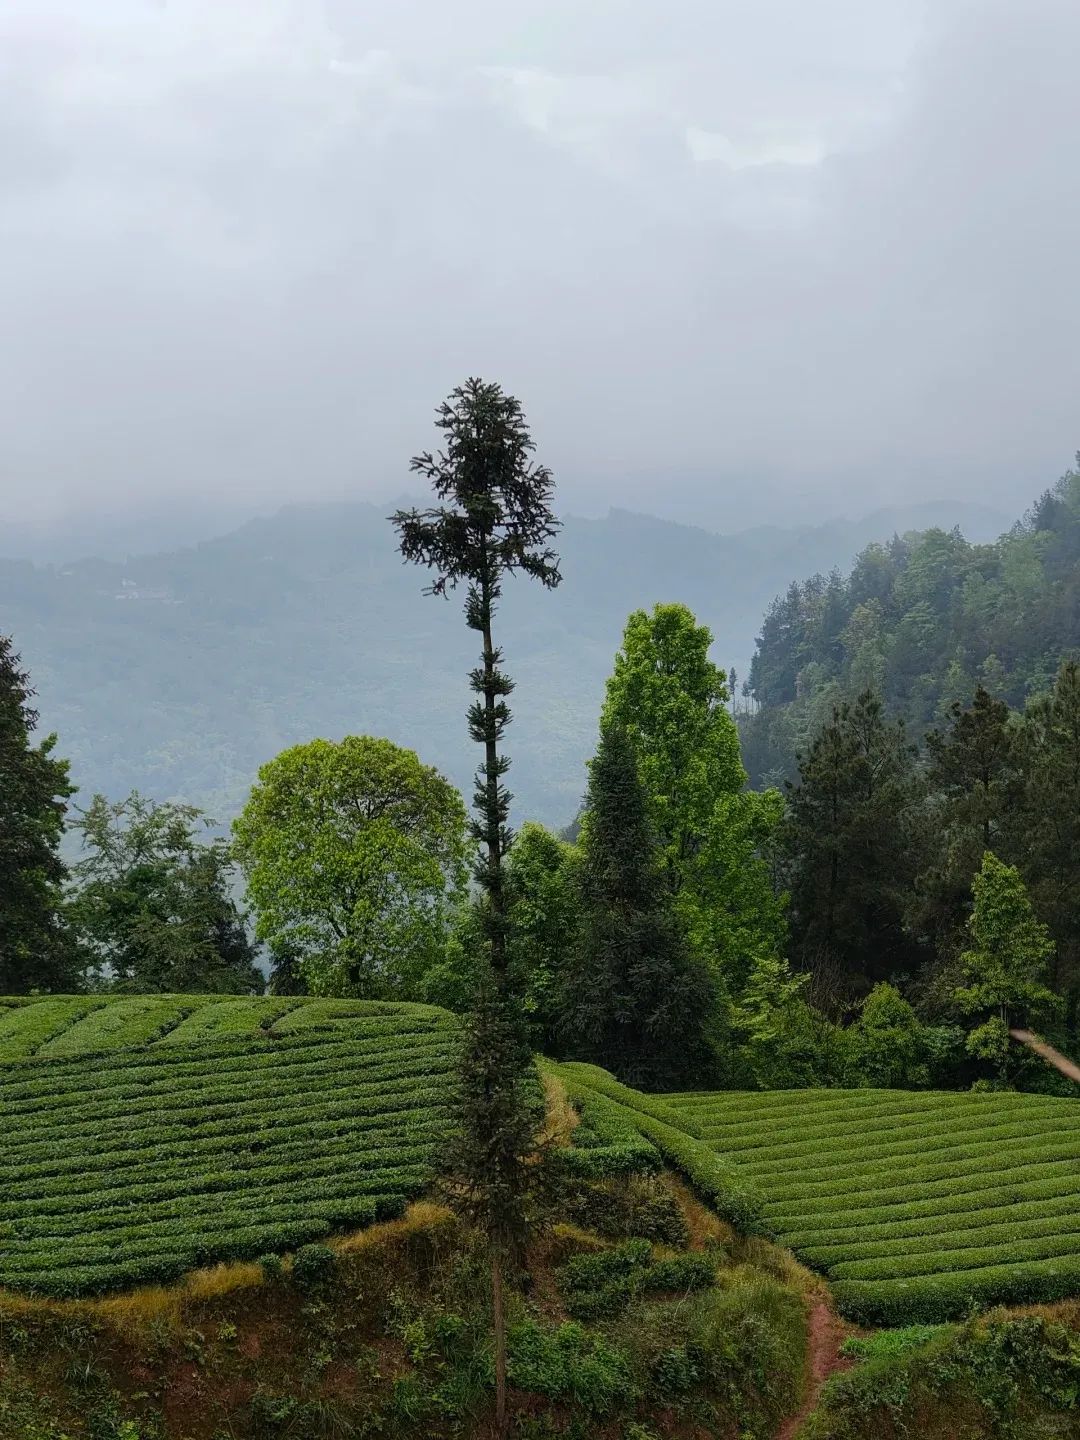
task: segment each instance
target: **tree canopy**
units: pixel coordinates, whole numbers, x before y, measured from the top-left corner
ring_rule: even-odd
[[[756,784],[795,772],[795,758],[837,704],[869,688],[880,696],[888,713],[904,719],[915,736],[948,719],[953,706],[969,707],[980,685],[991,698],[1021,709],[1028,697],[1048,692],[1061,661],[1080,652],[1080,455],[1076,464],[1014,527],[991,544],[972,544],[958,530],[914,532],[864,549],[845,578],[836,571],[791,584],[764,616],[747,686],[754,705],[742,722],[748,768]]]
[[[508,823],[511,795],[502,780],[511,762],[500,746],[511,717],[507,699],[514,688],[493,638],[493,620],[505,576],[522,573],[552,590],[560,583],[558,558],[549,543],[560,528],[551,508],[553,481],[550,470],[532,459],[534,444],[520,402],[497,384],[471,378],[438,407],[437,421],[446,449],[415,455],[410,468],[428,479],[441,505],[427,510],[398,511],[393,517],[403,558],[434,571],[430,594],[443,595],[465,581],[465,624],[481,636],[481,663],[469,676],[475,699],[467,714],[470,739],[484,747],[484,757],[476,773],[471,834],[480,848],[475,873],[482,897],[477,914],[484,950],[461,1070],[463,1109],[453,1157],[459,1202],[482,1226],[491,1258],[495,1325],[496,1429],[500,1437],[507,1432],[507,1360],[503,1286],[504,1266],[520,1264],[528,1234],[535,1170],[530,1168],[536,1117],[531,1101],[529,1032],[519,980],[509,964],[510,914],[503,863],[513,839]]]
[[[68,777],[68,763],[55,756],[56,736],[32,739],[38,717],[31,704],[33,691],[9,637],[0,635],[0,993],[73,988],[77,974],[74,953],[61,916],[62,887],[67,872],[59,852],[68,800],[75,793]]]
[[[98,794],[78,816],[73,827],[82,840],[83,854],[72,870],[77,887],[69,906],[69,916],[95,981],[134,991],[259,993],[264,986],[243,916],[232,895],[233,863],[224,840],[199,838],[213,824],[196,807],[172,803],[158,804],[136,793],[113,805]]]
[[[654,1089],[703,1082],[713,1071],[708,1032],[717,1015],[716,978],[687,945],[663,868],[663,857],[652,830],[647,792],[639,772],[636,751],[624,728],[610,721],[602,727],[598,751],[591,764],[581,843],[580,901],[581,917],[578,942],[561,967],[560,1046],[611,1070],[630,1083]]]
[[[468,854],[464,805],[456,790],[436,770],[421,763],[416,754],[385,739],[352,735],[339,742],[320,739],[289,748],[265,765],[233,830],[237,855],[246,877],[258,935],[274,955],[289,956],[314,993],[366,997],[408,996],[418,976],[439,960],[450,912],[465,884]]]
[[[765,855],[782,808],[778,795],[760,796],[747,791],[737,729],[727,707],[727,674],[709,658],[712,636],[682,604],[660,604],[650,613],[636,611],[629,617],[606,691],[600,729],[621,728],[636,754],[651,828],[659,844],[668,884],[692,947],[713,965],[722,984],[735,991],[745,982],[754,956],[779,953],[784,943],[783,905],[775,894]]]
[[[961,970],[966,982],[955,990],[954,999],[958,1009],[976,1021],[966,1040],[970,1054],[992,1061],[1000,1074],[1005,1073],[1009,1050],[1009,1027],[1026,1020],[1032,1023],[1055,1012],[1058,1001],[1045,982],[1053,943],[1046,926],[1036,919],[1020,873],[987,850],[973,884],[973,908],[968,924],[972,944],[960,957]]]

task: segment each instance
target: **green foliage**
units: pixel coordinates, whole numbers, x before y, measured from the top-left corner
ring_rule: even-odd
[[[906,831],[906,819],[913,803],[913,753],[901,725],[887,722],[879,699],[865,691],[854,705],[841,704],[799,760],[799,783],[788,788],[788,806],[781,837],[786,881],[790,887],[793,954],[800,967],[812,973],[814,1000],[828,1009],[849,998],[866,980],[885,979],[912,963],[918,953],[903,925],[905,889],[914,877],[915,858]]]
[[[793,586],[768,609],[748,682],[759,708],[744,728],[754,778],[792,770],[795,751],[802,748],[839,696],[852,697],[868,687],[880,692],[890,713],[903,717],[918,735],[949,714],[953,702],[970,705],[980,681],[990,694],[1020,709],[1027,696],[1048,690],[1060,662],[1080,647],[1076,603],[1080,549],[1080,470],[1073,469],[1016,525],[993,544],[971,544],[958,533],[933,529],[896,538],[887,546],[871,545],[860,554],[848,577],[819,575]]]
[[[769,953],[754,956],[742,992],[731,1008],[731,1030],[738,1049],[736,1063],[738,1080],[749,1088],[796,1088],[820,1082],[825,1076],[823,1030],[829,1023],[809,1007],[803,997],[808,976],[792,974],[787,961]]]
[[[312,1243],[334,1230],[401,1213],[405,1200],[429,1186],[448,1131],[459,1036],[452,1017],[418,1007],[373,1006],[365,1017],[325,1001],[283,1001],[210,1001],[205,997],[160,997],[160,1020],[142,1013],[142,1042],[121,1049],[131,1029],[100,1022],[133,1001],[89,996],[78,1000],[42,999],[0,1013],[0,1114],[7,1139],[0,1171],[0,1285],[52,1295],[76,1295],[168,1280],[208,1260],[255,1257]],[[234,1011],[247,1016],[244,1024],[207,1026],[206,1017]],[[173,1041],[195,1020],[200,1030],[189,1043]],[[315,1012],[307,1025],[286,1023],[307,1008]],[[59,1043],[90,1029],[84,1042]]]
[[[929,1084],[928,1045],[924,1030],[913,1008],[892,985],[881,981],[862,1002],[857,1019],[847,1032],[849,1077],[853,1083],[878,1088],[915,1088]]]
[[[68,763],[53,756],[57,737],[50,735],[35,743],[31,739],[38,717],[30,703],[34,692],[7,635],[0,634],[0,989],[6,993],[72,988],[78,971],[74,951],[61,919],[61,888],[67,873],[59,852],[67,803],[74,791],[68,780]]]
[[[536,823],[526,823],[516,836],[506,859],[506,886],[509,909],[509,959],[533,1029],[543,1050],[557,1049],[558,993],[563,972],[577,950],[580,924],[579,850]]]
[[[698,1143],[711,1145],[760,1192],[768,1227],[805,1262],[826,1272],[843,1312],[866,1324],[936,1323],[964,1314],[974,1305],[1054,1299],[1075,1292],[1080,1272],[1080,1242],[1072,1224],[1080,1186],[1076,1164],[1080,1154],[1072,1100],[1005,1094],[865,1090],[754,1094],[723,1093],[665,1097],[666,1110]]]
[[[1035,918],[1020,873],[987,850],[973,884],[974,907],[968,924],[973,946],[960,957],[961,972],[968,983],[954,991],[954,1002],[960,1011],[979,1020],[966,1040],[970,1054],[990,1061],[1002,1079],[1007,1072],[1010,1045],[1009,1028],[1011,1020],[1053,1014],[1058,1000],[1044,983],[1053,944],[1046,926]]]
[[[328,1281],[334,1273],[336,1262],[335,1252],[328,1246],[317,1244],[305,1244],[298,1249],[293,1258],[291,1274],[293,1281],[303,1289],[317,1289]]]
[[[932,813],[928,818],[935,827],[925,872],[918,877],[909,922],[927,931],[940,951],[954,949],[969,911],[971,883],[986,850],[1008,844],[1007,832],[1016,832],[1009,818],[1017,797],[1017,763],[1019,728],[1004,701],[994,698],[980,685],[969,706],[957,701],[948,709],[949,730],[935,730],[925,738],[929,764],[927,778]]]
[[[1075,993],[1080,973],[1080,664],[1065,662],[1058,673],[1051,693],[1030,703],[1020,728],[1016,763],[1019,777],[1012,794],[1011,849],[1005,856],[1019,864],[1038,916],[1047,924],[1057,946],[1050,968],[1053,987],[1060,993]]]
[[[692,1186],[721,1216],[746,1234],[758,1233],[763,1229],[761,1198],[747,1174],[699,1138],[694,1122],[687,1122],[662,1099],[642,1094],[620,1083],[601,1069],[580,1063],[566,1063],[556,1069],[571,1099],[585,1106],[585,1113],[595,1125],[600,1117],[608,1132],[625,1133],[632,1131],[650,1141],[670,1165],[684,1174]]]
[[[625,1353],[608,1342],[603,1336],[592,1334],[576,1322],[566,1322],[556,1327],[546,1326],[535,1320],[527,1319],[510,1328],[508,1339],[509,1379],[516,1386],[565,1403],[592,1416],[603,1416],[634,1403],[637,1392],[631,1365]]]
[[[430,481],[440,505],[426,511],[399,511],[392,517],[403,558],[436,572],[428,592],[439,597],[466,582],[465,624],[481,637],[481,664],[469,674],[474,700],[467,714],[470,739],[483,746],[484,757],[476,772],[470,833],[479,850],[474,874],[481,893],[477,914],[484,943],[473,1007],[462,1050],[460,1126],[448,1162],[456,1181],[452,1194],[485,1233],[491,1256],[495,1342],[496,1432],[506,1435],[506,1336],[503,1297],[503,1266],[520,1262],[529,1231],[540,1168],[530,1164],[538,1115],[530,1101],[534,1080],[520,978],[509,965],[511,912],[503,863],[513,841],[508,822],[511,795],[502,780],[511,762],[499,747],[511,718],[507,699],[514,689],[493,639],[493,620],[505,576],[521,573],[554,590],[560,582],[558,558],[548,543],[560,529],[551,508],[552,472],[531,460],[534,445],[519,401],[498,386],[472,377],[439,406],[437,422],[446,449],[414,456],[410,468]]]
[[[709,826],[717,798],[739,792],[745,783],[736,729],[727,709],[726,675],[707,656],[713,638],[706,627],[698,625],[685,605],[657,605],[651,614],[637,610],[627,620],[622,646],[609,679],[600,728],[615,725],[627,730],[638,752],[643,783],[650,800],[652,819],[669,865],[681,882],[681,865]]]
[[[415,754],[384,739],[350,735],[340,742],[317,740],[288,749],[262,767],[247,804],[233,826],[237,851],[257,918],[257,934],[274,953],[291,956],[314,992],[321,994],[411,998],[420,989],[422,975],[436,963],[445,942],[449,911],[462,895],[466,872],[465,812],[459,794],[436,770],[421,763]]]
[[[689,1293],[711,1287],[716,1279],[716,1262],[704,1254],[686,1253],[664,1259],[655,1259],[648,1239],[633,1239],[609,1250],[573,1258],[559,1269],[556,1278],[568,1315],[579,1320],[609,1319],[620,1314],[638,1297],[652,1293],[675,1292]]]
[[[577,944],[564,955],[559,978],[557,1045],[562,1053],[595,1062],[633,1082],[663,1088],[710,1074],[708,1026],[716,1005],[715,983],[706,967],[687,948],[661,865],[648,814],[648,800],[628,732],[612,720],[603,724],[598,752],[591,764],[581,843],[580,888],[581,929]]]
[[[698,954],[714,965],[725,987],[739,989],[752,956],[781,950],[784,936],[783,909],[773,892],[769,869],[762,857],[779,814],[778,800],[747,793],[737,731],[727,707],[727,676],[708,657],[713,635],[681,604],[668,604],[630,614],[601,713],[601,734],[614,726],[625,731],[637,756],[652,827],[660,845],[668,880],[690,939]]]
[[[201,841],[197,833],[213,824],[193,806],[170,803],[158,804],[135,793],[114,805],[98,794],[72,825],[81,838],[83,857],[72,868],[77,887],[68,904],[68,916],[98,983],[130,991],[251,993],[263,990],[263,981],[246,928],[246,918],[232,897],[233,863],[223,840]]]
[[[1031,1436],[1064,1437],[1076,1434],[1080,1389],[1080,1340],[1063,1326],[1038,1317],[990,1318],[958,1327],[887,1332],[859,1345],[862,1364],[828,1381],[819,1405],[802,1432],[808,1440],[873,1440],[916,1432],[933,1440],[950,1440],[960,1434],[979,1440],[1027,1440]]]
[[[689,1233],[684,1214],[672,1190],[657,1176],[637,1171],[613,1178],[605,1174],[588,1183],[575,1185],[564,1183],[560,1192],[561,1209],[568,1219],[582,1227],[609,1237],[640,1237],[655,1242],[682,1247],[688,1243]],[[576,1149],[568,1153],[575,1156],[586,1156],[596,1152]],[[658,1162],[658,1153],[653,1150],[652,1158]]]

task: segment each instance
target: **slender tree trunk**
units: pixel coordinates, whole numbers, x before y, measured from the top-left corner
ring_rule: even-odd
[[[490,887],[489,891],[494,921],[491,938],[491,963],[501,991],[506,968],[506,953],[503,927],[504,906],[497,794],[499,779],[497,770],[498,756],[496,733],[496,698],[494,682],[495,660],[491,626],[491,606],[489,585],[485,577],[481,585],[484,677],[485,735],[485,761],[487,804],[486,825]]]
[[[497,1249],[493,1249],[491,1262],[492,1280],[494,1355],[495,1365],[495,1429],[499,1440],[504,1440],[508,1432],[507,1393],[507,1346],[503,1283],[502,1261]]]

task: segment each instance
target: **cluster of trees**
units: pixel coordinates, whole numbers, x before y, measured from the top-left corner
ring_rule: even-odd
[[[497,386],[470,379],[437,412],[444,449],[413,459],[439,504],[392,516],[403,558],[430,570],[434,596],[465,586],[465,623],[480,639],[467,732],[482,749],[470,814],[446,777],[391,741],[365,736],[295,745],[264,766],[227,844],[196,808],[140,798],[72,809],[82,857],[68,868],[60,850],[73,789],[53,735],[37,741],[31,688],[8,639],[0,639],[0,992],[110,985],[137,990],[260,990],[264,982],[234,881],[239,866],[276,990],[441,1002],[468,1014],[461,1070],[461,1118],[451,1162],[454,1196],[485,1235],[491,1255],[498,1431],[506,1429],[505,1275],[520,1265],[539,1188],[532,1050],[596,1062],[639,1086],[916,1085],[1016,1079],[1015,1021],[1075,1027],[1080,972],[1080,666],[1068,661],[1021,714],[999,692],[1029,692],[1046,663],[1029,659],[1074,600],[1080,550],[1080,476],[1072,474],[999,546],[973,547],[940,532],[863,553],[852,577],[796,587],[770,611],[750,684],[766,708],[751,720],[759,740],[806,730],[786,791],[749,789],[725,673],[709,658],[712,636],[682,604],[631,613],[607,688],[582,813],[564,836],[533,824],[511,833],[504,744],[513,685],[492,632],[505,578],[519,573],[552,590],[560,583],[550,472],[536,461],[520,404]],[[897,713],[906,702],[940,714],[920,750]],[[868,680],[854,700],[840,698],[856,679]],[[808,724],[826,696],[832,711]]]
[[[79,810],[53,737],[34,742],[29,682],[3,641],[4,759],[0,987],[7,991],[112,986],[131,990],[255,992],[264,986],[256,945],[265,946],[274,991],[436,1002],[467,1013],[489,983],[493,932],[521,1049],[591,1060],[640,1085],[956,1084],[1008,1070],[1007,1011],[1071,1040],[1080,983],[1080,666],[1063,663],[1052,691],[1019,714],[981,688],[918,748],[873,692],[838,706],[798,760],[798,779],[782,793],[747,789],[724,673],[709,659],[711,636],[681,604],[631,614],[607,689],[582,814],[562,836],[532,822],[509,834],[503,761],[494,756],[496,829],[469,817],[460,795],[441,774],[389,740],[361,736],[294,746],[264,766],[228,845],[195,808],[132,797],[112,806],[99,796]],[[487,647],[493,692],[497,738],[505,731],[508,681]],[[59,848],[68,806],[81,857],[66,867]],[[482,688],[469,723],[486,745],[487,701]],[[246,881],[255,934],[239,901],[239,871]],[[488,839],[498,846],[497,911]],[[486,769],[478,777],[477,804],[490,798]]]
[[[193,806],[151,803],[136,793],[114,805],[97,795],[84,810],[74,806],[67,762],[55,756],[56,736],[37,739],[31,687],[9,637],[0,636],[0,993],[11,994],[36,989],[63,993],[106,984],[135,991],[251,993],[264,986],[245,916],[234,895],[234,862],[226,842],[205,837],[209,822]],[[66,827],[79,839],[81,858],[69,866],[60,850]]]
[[[1076,465],[1007,533],[992,544],[971,544],[957,531],[928,530],[866,547],[845,579],[836,571],[793,584],[767,610],[746,688],[756,708],[743,719],[744,753],[753,784],[760,785],[795,776],[795,758],[840,702],[871,690],[882,699],[889,714],[904,718],[914,735],[946,722],[953,703],[970,704],[978,687],[1015,708],[1051,687],[1061,656],[1080,649],[1080,455]]]
[[[972,1013],[972,954],[996,954],[1015,977],[1014,1005],[1058,1029],[1067,1044],[1075,1036],[1080,967],[1080,665],[1066,660],[1049,692],[1017,712],[980,686],[969,704],[953,703],[946,724],[928,733],[921,748],[910,742],[903,720],[888,718],[882,699],[871,691],[838,706],[798,760],[798,781],[789,785],[785,813],[774,839],[778,876],[790,895],[790,955],[797,968],[812,977],[811,995],[821,1010],[836,1016],[883,980],[901,987],[923,1015],[948,1025]],[[990,945],[988,925],[996,927],[998,940]],[[1011,916],[1007,925],[999,920],[1003,906]]]

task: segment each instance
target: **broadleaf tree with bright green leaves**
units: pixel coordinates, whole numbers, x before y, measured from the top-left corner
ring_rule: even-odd
[[[782,954],[785,937],[784,902],[776,896],[766,853],[783,805],[776,792],[748,792],[736,725],[728,709],[727,676],[709,657],[712,635],[683,604],[657,604],[651,613],[636,611],[630,615],[607,687],[600,725],[623,727],[637,754],[641,779],[648,795],[652,827],[660,843],[669,885],[691,946],[715,966],[722,984],[734,994],[747,982],[755,958]]]
[[[1010,1026],[1023,1021],[1034,1025],[1039,1019],[1052,1016],[1060,1007],[1059,1000],[1044,982],[1054,947],[1048,928],[1035,917],[1028,894],[1019,872],[987,851],[972,884],[974,907],[968,923],[972,946],[959,957],[966,984],[955,989],[953,998],[957,1008],[974,1022],[966,1041],[968,1053],[992,1063],[1000,1080],[1006,1079],[1010,1052]]]
[[[465,892],[470,854],[464,805],[459,793],[437,770],[422,763],[414,752],[383,738],[350,735],[339,742],[319,739],[289,748],[263,766],[246,805],[233,824],[234,843],[256,917],[256,933],[273,954],[287,955],[314,994],[407,999],[422,988],[423,973],[441,961],[451,914]]]
[[[510,915],[508,938],[509,961],[540,1049],[550,1051],[554,1043],[559,977],[577,944],[581,907],[578,880],[582,858],[580,848],[566,841],[536,822],[526,822],[517,834],[507,856],[506,886]]]
[[[156,802],[133,791],[125,800],[111,803],[98,794],[84,810],[79,808],[72,828],[81,837],[82,855],[72,869],[76,886],[68,902],[68,921],[77,936],[94,984],[138,992],[214,992],[244,994],[261,992],[264,984],[244,916],[233,895],[234,864],[224,839],[202,837],[215,823],[194,806],[170,802]]]

